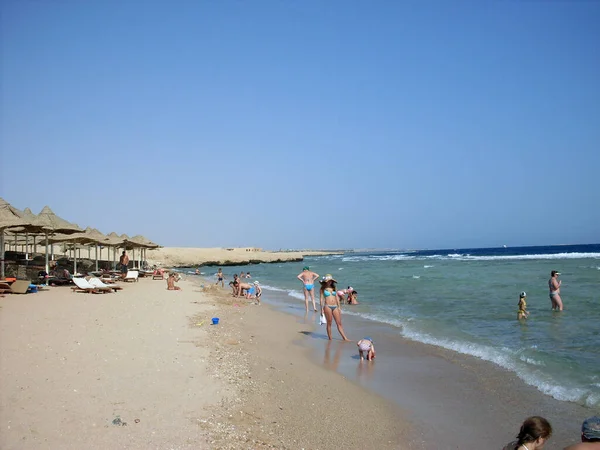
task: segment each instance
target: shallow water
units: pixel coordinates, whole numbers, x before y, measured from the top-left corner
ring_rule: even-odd
[[[600,408],[600,288],[600,245],[580,246],[526,247],[517,248],[449,250],[410,252],[361,253],[309,258],[300,263],[265,264],[223,268],[227,276],[247,270],[262,283],[266,300],[297,314],[304,311],[302,287],[296,276],[306,264],[322,276],[329,272],[339,281],[338,289],[350,285],[359,292],[360,305],[344,307],[344,314],[369,323],[387,324],[386,333],[433,345],[488,361],[513,373],[527,384],[556,399],[594,409]],[[560,290],[566,310],[559,314],[550,310],[547,282],[551,270],[560,270],[563,282]],[[524,322],[516,320],[518,294],[526,290],[530,318]],[[203,272],[210,273],[211,268],[202,268]],[[353,339],[352,330],[345,329]]]

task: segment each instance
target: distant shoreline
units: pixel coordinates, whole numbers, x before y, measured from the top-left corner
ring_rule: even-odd
[[[165,247],[147,251],[147,260],[149,264],[158,266],[178,268],[212,266],[227,266],[246,265],[264,263],[274,263],[297,262],[303,261],[305,256],[324,256],[344,253],[340,251],[266,251],[254,248],[188,248]]]

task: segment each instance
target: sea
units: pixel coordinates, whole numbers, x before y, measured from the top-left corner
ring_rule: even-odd
[[[331,274],[338,282],[338,290],[350,286],[358,292],[359,305],[343,306],[343,315],[368,324],[385,324],[387,331],[409,340],[435,346],[489,362],[513,373],[524,382],[556,400],[574,403],[593,410],[600,410],[600,244],[580,245],[424,250],[401,250],[350,252],[344,254],[305,258],[302,262],[276,263],[223,267],[227,279],[231,281],[233,273],[250,272],[253,280],[259,280],[263,288],[263,301],[298,316],[305,314],[302,285],[296,277],[306,265],[321,276]],[[563,312],[552,312],[548,293],[548,280],[553,269],[560,272]],[[527,306],[530,313],[528,320],[517,320],[517,305],[521,291],[527,292]],[[210,280],[217,268],[201,267]],[[353,336],[352,330],[347,328],[345,333],[357,340],[363,336]],[[308,317],[318,325],[318,313]],[[333,327],[334,338],[340,338]]]

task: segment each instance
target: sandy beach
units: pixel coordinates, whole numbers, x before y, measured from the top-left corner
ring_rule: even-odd
[[[288,315],[233,298],[225,291],[205,290],[190,281],[181,280],[182,291],[167,291],[165,281],[142,279],[137,283],[124,284],[122,292],[107,294],[72,293],[68,287],[57,287],[35,294],[6,296],[0,302],[0,375],[2,379],[0,421],[0,447],[4,449],[104,449],[108,448],[149,449],[348,448],[423,448],[404,411],[388,401],[364,389],[309,358],[310,349],[294,343],[307,332],[307,326]],[[212,327],[210,318],[218,314],[221,323]]]

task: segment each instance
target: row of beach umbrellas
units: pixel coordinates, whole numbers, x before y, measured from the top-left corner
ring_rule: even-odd
[[[22,241],[24,234],[26,247],[30,246],[28,240],[30,236],[35,240],[36,236],[43,236],[45,245],[45,270],[49,273],[49,254],[48,250],[49,244],[64,243],[91,245],[96,245],[96,271],[98,267],[98,247],[113,247],[113,259],[116,255],[116,249],[121,248],[144,251],[149,248],[156,248],[160,246],[140,235],[135,236],[131,238],[124,234],[120,236],[115,232],[105,235],[99,231],[89,227],[83,230],[77,225],[69,222],[56,215],[47,205],[37,216],[28,207],[22,211],[14,207],[0,197],[0,273],[2,280],[5,276],[4,254],[5,248],[5,238],[12,239],[16,242]],[[76,258],[75,260],[75,272],[76,270]]]

